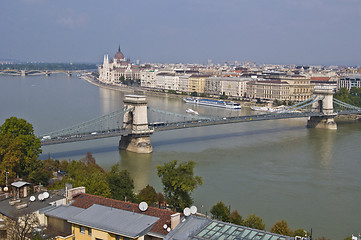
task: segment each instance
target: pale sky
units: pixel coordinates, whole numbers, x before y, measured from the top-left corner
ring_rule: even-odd
[[[321,65],[361,65],[361,0],[126,0],[0,0],[0,60],[9,59],[24,61],[65,62],[81,62],[100,63],[107,52],[112,58],[120,46],[126,58],[138,59],[142,62],[179,63],[206,63],[209,58],[215,63],[222,63],[226,61],[252,61],[258,63]]]

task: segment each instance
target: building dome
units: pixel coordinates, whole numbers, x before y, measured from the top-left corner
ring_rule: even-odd
[[[120,48],[119,46],[118,52],[115,54],[114,59],[115,60],[121,60],[125,59],[124,55],[123,54],[120,50]]]

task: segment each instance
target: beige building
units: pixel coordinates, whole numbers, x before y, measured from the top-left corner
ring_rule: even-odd
[[[274,100],[286,101],[301,102],[309,99],[312,95],[314,87],[309,78],[299,75],[294,75],[292,76],[279,76],[278,78],[249,81],[247,88],[247,96],[252,99],[269,100],[273,101]]]
[[[189,77],[189,92],[197,92],[198,94],[201,93],[205,93],[205,82],[208,77],[210,77],[210,75],[209,75],[194,74]]]

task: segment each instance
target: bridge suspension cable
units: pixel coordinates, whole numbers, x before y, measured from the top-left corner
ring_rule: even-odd
[[[304,101],[291,106],[287,107],[286,108],[275,111],[277,114],[277,112],[282,113],[296,111],[307,107],[307,106],[311,105],[315,102],[323,99],[317,99],[317,96],[314,96]]]
[[[46,134],[42,135],[45,136],[50,136],[51,138],[56,137],[65,136],[79,133],[81,129],[85,129],[91,127],[89,126],[94,126],[100,123],[107,121],[116,117],[118,117],[123,114],[134,109],[135,108],[130,108],[126,110],[122,109],[120,109],[115,111],[99,117],[95,118],[91,120],[80,123],[71,127],[66,128],[61,130],[59,130]]]
[[[361,109],[361,108],[357,107],[341,101],[335,98],[333,98],[334,104],[344,107],[349,109],[356,110],[360,111]]]

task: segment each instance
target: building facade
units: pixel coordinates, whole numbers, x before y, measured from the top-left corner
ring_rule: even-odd
[[[113,59],[114,60],[109,60],[109,56],[104,54],[103,64],[98,67],[99,77],[99,81],[108,84],[120,84],[123,77],[126,80],[135,80],[140,79],[140,70],[138,66],[130,63],[130,60],[126,60],[123,54],[119,48]]]
[[[339,90],[341,88],[345,88],[349,90],[353,87],[361,88],[361,75],[354,75],[350,76],[345,76],[341,78],[337,81],[337,89]]]

